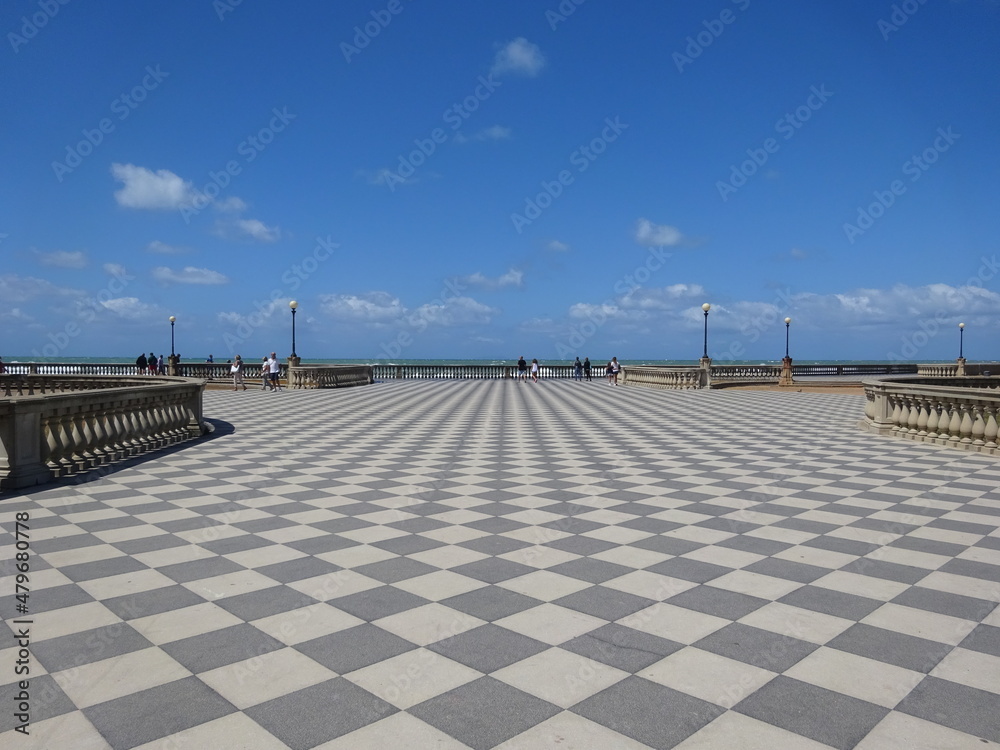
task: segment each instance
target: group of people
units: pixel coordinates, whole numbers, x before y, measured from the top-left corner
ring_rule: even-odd
[[[574,379],[580,381],[585,380],[592,381],[592,364],[587,356],[582,362],[577,355],[574,364]],[[615,356],[606,364],[605,373],[609,384],[618,385],[618,375],[620,371],[620,364]],[[517,362],[518,372],[516,379],[518,382],[527,380],[529,370],[529,366],[522,354]],[[532,359],[530,366],[531,381],[538,383],[540,368],[537,359]]]
[[[140,374],[159,375],[165,375],[166,371],[164,357],[161,353],[158,358],[152,351],[147,358],[144,353],[140,354],[135,363]]]
[[[281,391],[280,378],[281,365],[275,352],[271,352],[270,357],[266,356],[262,357],[261,372],[261,390]],[[245,364],[238,353],[231,365],[231,372],[235,392],[241,388],[247,390],[244,380],[244,372]]]

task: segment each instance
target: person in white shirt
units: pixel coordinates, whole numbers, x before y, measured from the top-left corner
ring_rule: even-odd
[[[267,361],[270,377],[271,390],[281,390],[279,381],[280,375],[280,370],[281,366],[275,352],[271,352],[270,357]]]
[[[240,355],[237,354],[231,368],[235,392],[241,385],[244,392],[246,388],[243,377],[243,362]]]

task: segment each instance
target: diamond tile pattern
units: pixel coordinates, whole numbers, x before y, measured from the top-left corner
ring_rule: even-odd
[[[1000,461],[930,445],[876,438],[854,428],[863,410],[862,396],[740,391],[672,392],[568,382],[411,381],[332,391],[205,393],[205,413],[218,429],[206,439],[87,478],[0,496],[0,656],[14,660],[16,623],[11,535],[18,511],[31,518],[32,733],[16,736],[10,711],[0,717],[0,745],[14,747],[160,747],[363,748],[367,747],[542,748],[562,737],[588,737],[606,748],[689,748],[730,745],[735,734],[746,747],[868,749],[905,730],[909,748],[983,747],[1000,739]],[[13,694],[12,669],[4,667],[0,696]],[[278,450],[261,449],[261,424]]]

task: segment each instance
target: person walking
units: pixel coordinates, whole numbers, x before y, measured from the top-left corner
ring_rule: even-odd
[[[592,366],[589,357],[585,357],[583,364],[583,368],[586,381],[590,382],[592,380],[591,375]]]
[[[141,353],[137,358],[135,362],[138,369],[138,374],[141,375],[148,374],[148,366],[147,359],[144,353]]]
[[[617,386],[618,384],[618,377],[620,369],[620,365],[616,357],[613,357],[611,363],[611,370],[612,374],[613,384]]]
[[[270,385],[270,370],[268,362],[268,357],[264,356],[262,359],[261,371],[262,383],[262,390],[267,390]]]
[[[527,380],[527,370],[528,368],[527,363],[522,354],[519,359],[517,364],[518,368],[518,382]]]
[[[612,363],[609,361],[606,366],[605,371],[608,383],[611,384],[612,382]]]
[[[157,373],[157,362],[155,354],[151,351],[147,360],[148,364],[149,374],[155,376]]]
[[[578,381],[582,381],[583,371],[583,365],[580,360],[578,356],[577,356],[574,363],[574,379]]]
[[[157,357],[157,375],[166,375],[166,371],[165,367],[164,358],[162,354]]]
[[[277,358],[275,352],[271,352],[270,358],[268,360],[268,365],[270,372],[270,378],[272,389],[278,391],[282,390],[280,386],[280,362]]]
[[[231,372],[233,378],[234,390],[235,392],[241,386],[244,391],[247,390],[243,378],[243,362],[240,355],[237,354],[234,361],[231,366]]]
[[[539,364],[537,359],[533,359],[531,366],[531,375],[533,383],[537,383],[539,378]]]

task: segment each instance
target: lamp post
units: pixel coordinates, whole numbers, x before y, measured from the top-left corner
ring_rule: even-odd
[[[785,358],[788,359],[789,357],[789,333],[791,318],[787,316],[784,320],[786,327],[786,347]]]
[[[703,359],[708,359],[707,346],[707,330],[709,311],[712,306],[708,303],[704,303],[701,308],[704,312],[704,338]]]
[[[295,319],[298,303],[293,299],[289,304],[292,316],[292,348],[291,359],[296,361],[296,365],[298,358],[296,352]]]
[[[170,316],[169,320],[171,328],[171,353],[168,359],[168,365],[167,374],[171,376],[177,376],[177,369],[178,359],[175,353],[175,349],[174,328],[176,320],[176,316]]]
[[[965,326],[964,322],[959,324],[960,336],[960,350],[959,359],[964,359],[963,353],[964,339],[964,330]]]
[[[786,348],[785,355],[782,361],[782,367],[779,379],[779,386],[789,386],[793,385],[792,368],[792,360],[789,354],[789,335],[791,318],[787,316],[784,320],[786,327]]]

